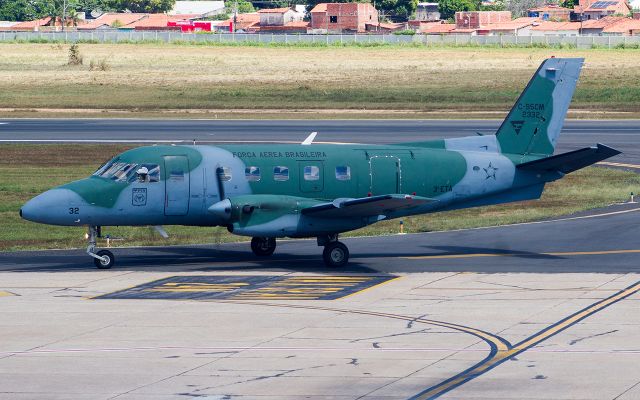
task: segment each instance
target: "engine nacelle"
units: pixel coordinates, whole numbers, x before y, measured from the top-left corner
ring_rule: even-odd
[[[358,228],[367,224],[360,218],[351,219],[347,218],[336,219],[316,218],[301,214],[301,210],[325,202],[312,199],[282,195],[243,195],[221,201],[212,205],[207,211],[220,219],[220,225],[226,225],[228,230],[237,235],[257,237],[306,237],[341,232]]]

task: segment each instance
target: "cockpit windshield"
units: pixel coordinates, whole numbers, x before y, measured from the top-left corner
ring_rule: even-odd
[[[159,182],[160,170],[158,164],[134,163],[123,162],[115,159],[106,163],[96,171],[93,175],[118,182],[128,182],[130,183],[140,179],[137,172],[143,168],[146,168],[146,174],[142,178],[144,182]]]

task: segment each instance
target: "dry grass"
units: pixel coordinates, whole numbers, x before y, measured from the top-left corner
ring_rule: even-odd
[[[83,44],[79,46],[86,59],[103,61],[110,66],[106,71],[67,65],[68,46],[57,44],[0,44],[0,103],[1,107],[34,108],[89,108],[129,110],[267,108],[293,110],[302,108],[431,110],[450,109],[477,110],[504,110],[513,102],[541,60],[552,55],[564,57],[586,57],[587,61],[575,99],[573,108],[640,112],[640,52],[633,50],[603,50],[387,47],[379,48],[317,48],[221,47],[150,44]]]

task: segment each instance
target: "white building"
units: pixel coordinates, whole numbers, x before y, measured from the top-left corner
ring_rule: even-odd
[[[292,22],[297,22],[302,21],[303,17],[300,13],[291,8],[278,8],[274,9],[263,9],[258,12],[260,16],[260,26],[282,26]]]
[[[224,1],[176,1],[174,7],[168,14],[171,15],[182,15],[191,14],[206,17],[222,14],[225,12],[225,8]]]
[[[434,21],[440,21],[440,15],[438,5],[438,3],[433,3],[421,2],[417,4],[416,15],[416,20],[429,22]]]

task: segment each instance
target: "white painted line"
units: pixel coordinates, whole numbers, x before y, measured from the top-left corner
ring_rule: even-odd
[[[192,142],[185,140],[146,140],[142,139],[138,140],[128,140],[106,139],[36,139],[0,139],[0,142],[13,143],[52,143],[56,142],[65,143],[165,143],[188,142]]]
[[[5,143],[186,143],[191,144],[194,140],[184,140],[180,139],[172,140],[160,140],[138,139],[0,139],[0,143],[4,142]],[[219,140],[215,141],[207,140],[196,140],[196,144],[209,143],[220,143],[243,144],[247,143],[266,144],[300,144],[300,141],[278,141],[256,140]],[[318,144],[354,145],[360,145],[359,143],[339,142],[323,142],[319,141],[313,143]]]

